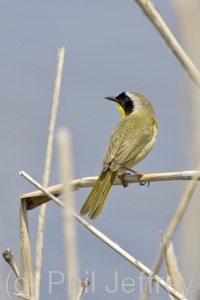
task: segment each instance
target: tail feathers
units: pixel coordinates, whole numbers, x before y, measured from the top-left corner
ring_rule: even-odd
[[[89,218],[93,220],[96,219],[101,212],[104,206],[107,197],[111,187],[116,177],[118,171],[112,172],[108,169],[108,170],[102,172],[99,176],[92,190],[89,195],[80,212],[81,216],[86,214],[88,213]]]

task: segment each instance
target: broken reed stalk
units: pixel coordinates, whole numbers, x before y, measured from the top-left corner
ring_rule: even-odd
[[[147,16],[162,36],[171,50],[172,50],[178,59],[186,70],[188,74],[195,84],[200,88],[200,73],[196,66],[193,63],[182,47],[179,42],[166,23],[150,0],[135,0],[140,6],[143,10]]]
[[[58,49],[57,62],[56,75],[54,89],[51,112],[49,128],[48,133],[48,137],[46,153],[45,164],[42,182],[43,186],[47,187],[49,182],[50,174],[51,163],[53,144],[54,133],[56,121],[58,102],[59,102],[59,98],[61,83],[64,60],[65,47]],[[38,219],[38,226],[36,246],[35,269],[35,277],[36,289],[34,297],[35,300],[39,299],[40,288],[41,270],[42,263],[43,257],[44,232],[45,222],[46,208],[46,204],[40,206],[40,209]]]
[[[171,241],[167,242],[167,246],[164,245],[166,245],[166,241],[164,236],[161,232],[160,236],[161,242],[162,247],[165,246],[164,255],[164,259],[166,267],[167,276],[172,279],[169,281],[173,283],[172,284],[178,288],[178,290],[183,296],[184,297],[186,293],[185,292],[184,286],[182,280],[182,276],[179,269],[178,265],[178,261],[177,261],[174,249],[173,244]]]
[[[77,243],[76,232],[75,221],[70,211],[75,211],[75,206],[74,195],[71,190],[69,183],[72,178],[72,162],[70,134],[68,130],[63,128],[58,131],[57,139],[58,147],[58,152],[59,166],[60,176],[63,183],[64,181],[64,196],[63,194],[64,201],[64,205],[66,209],[63,210],[63,228],[64,234],[65,254],[66,270],[66,274],[70,274],[70,278],[79,278],[79,268],[77,250]],[[67,293],[67,299],[72,300],[76,300],[78,293],[78,287],[76,283],[72,282],[71,285],[71,291]]]
[[[17,278],[20,278],[21,276],[18,268],[16,264],[10,249],[9,248],[5,250],[2,254],[5,260],[10,266],[15,274]],[[23,286],[23,284],[21,280],[19,280],[21,285]]]
[[[85,227],[92,233],[106,244],[115,251],[132,264],[144,274],[151,278],[155,282],[159,285],[170,294],[177,299],[183,300],[182,295],[175,290],[170,285],[157,275],[154,275],[152,271],[143,264],[128,253],[102,233],[83,219],[78,215],[75,213],[71,211],[72,216]],[[62,202],[50,193],[47,189],[42,186],[24,171],[21,171],[19,174],[21,175],[34,185],[36,187],[39,189],[60,206],[64,209],[65,207]],[[184,300],[188,300],[185,297]]]
[[[78,295],[77,300],[80,300],[85,290],[89,286],[90,282],[90,278],[83,278],[81,282],[81,286],[80,291]]]

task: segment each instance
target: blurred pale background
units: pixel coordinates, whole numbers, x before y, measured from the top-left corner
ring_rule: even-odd
[[[151,101],[157,116],[159,131],[157,142],[154,148],[145,160],[138,165],[137,170],[151,172],[162,172],[194,169],[197,158],[188,167],[190,121],[188,117],[188,95],[185,84],[192,82],[178,61],[137,4],[133,1],[49,1],[9,1],[2,2],[0,15],[1,29],[1,67],[0,71],[1,93],[0,127],[1,149],[1,175],[0,179],[1,199],[1,252],[9,247],[20,267],[19,213],[19,195],[35,189],[17,173],[23,169],[41,183],[44,164],[48,128],[58,47],[66,46],[65,60],[58,113],[57,126],[65,125],[70,129],[73,139],[73,152],[74,178],[98,175],[101,169],[103,155],[110,136],[119,119],[119,113],[113,103],[104,100],[104,96],[114,96],[123,91],[133,91],[141,93]],[[167,228],[186,185],[185,182],[151,183],[149,188],[134,184],[125,189],[118,187],[113,187],[103,212],[93,225],[150,268],[159,246],[159,232]],[[85,299],[137,299],[140,293],[139,278],[140,272],[77,223],[78,245],[81,277],[90,277],[95,270],[95,295],[90,287]],[[41,299],[64,298],[67,287],[67,278],[63,284],[53,286],[52,293],[49,293],[49,271],[61,272],[65,273],[61,209],[49,201],[47,209],[44,256],[41,287]],[[180,41],[185,42],[180,32],[176,14],[169,1],[154,1],[162,15]],[[28,212],[33,261],[34,263],[38,210]],[[58,183],[57,151],[55,143],[50,184]],[[135,290],[129,294],[122,291],[121,282],[126,276],[135,280]],[[75,192],[77,212],[78,213],[90,190],[86,189]],[[179,262],[181,250],[180,229],[173,239],[177,256]],[[114,272],[118,271],[118,290],[113,293],[106,292],[105,285],[114,290]],[[2,261],[2,271],[3,287],[11,268]],[[152,299],[168,299],[168,295],[160,289],[158,294],[154,289]],[[9,290],[12,295],[14,275],[10,275]],[[161,269],[160,276],[166,278],[165,268]],[[62,280],[59,275],[55,276],[55,281]],[[5,292],[5,299],[9,299]]]

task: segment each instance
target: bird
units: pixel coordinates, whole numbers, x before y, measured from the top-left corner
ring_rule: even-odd
[[[147,154],[151,151],[156,141],[156,137],[158,132],[158,126],[153,108],[150,102],[141,94],[133,92],[123,92],[115,97],[105,97],[105,99],[115,102],[116,105],[120,112],[121,118],[111,136],[103,158],[103,165],[102,170],[96,181],[94,186],[81,209],[80,214],[82,216],[88,214],[89,219],[94,220],[99,216],[105,204],[109,192],[116,177],[120,177],[122,173],[132,168],[145,158]],[[133,170],[133,172],[139,175],[145,173],[140,173]]]

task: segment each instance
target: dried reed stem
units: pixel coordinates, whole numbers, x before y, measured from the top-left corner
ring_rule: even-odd
[[[163,181],[184,180],[192,180],[194,175],[196,174],[198,175],[198,179],[196,180],[200,180],[200,172],[196,171],[181,171],[179,172],[157,173],[148,174],[144,174],[142,178],[143,183],[144,182],[156,182]],[[46,202],[50,200],[44,195],[45,194],[39,191],[29,193],[21,195],[21,199],[25,200],[27,203],[27,210],[33,209],[38,206]],[[88,177],[86,178],[78,179],[70,181],[70,187],[73,191],[77,190],[81,188],[89,187],[93,187],[97,179],[97,177]],[[63,193],[63,184],[59,184],[54,186],[48,187],[48,191],[52,194],[57,197]],[[138,183],[138,179],[137,175],[126,175],[123,180],[127,183]],[[122,185],[121,180],[117,178],[116,178],[113,185]]]
[[[177,39],[172,32],[161,16],[158,11],[152,3],[151,1],[147,0],[135,0],[141,7],[147,16],[155,26],[165,40],[170,49],[172,50],[178,59],[186,70],[188,74],[195,84],[200,88],[200,73],[189,57],[184,50]]]
[[[50,174],[51,160],[52,156],[53,142],[55,126],[56,121],[57,111],[58,104],[60,91],[64,59],[65,47],[58,49],[57,63],[56,74],[52,104],[48,136],[45,164],[42,183],[46,188],[48,185]],[[44,233],[45,222],[46,208],[46,203],[45,205],[40,206],[40,210],[38,218],[38,224],[37,239],[36,246],[35,269],[35,277],[36,289],[34,297],[35,300],[39,300],[40,284],[41,274],[41,270],[43,255]]]
[[[23,279],[21,282],[22,282],[23,289],[25,297],[32,297],[32,296],[35,291],[34,287],[33,289],[32,275],[31,254],[31,250],[30,243],[28,226],[27,211],[26,201],[24,201],[20,199],[20,235],[21,255],[21,275]]]
[[[94,227],[87,222],[74,212],[71,212],[72,216],[78,221],[92,233],[106,244],[115,251],[132,264],[138,269],[146,275],[152,278],[152,280],[162,287],[165,290],[174,297],[178,299],[182,300],[182,295],[172,288],[170,285],[157,275],[155,275],[152,271],[139,261],[129,254],[118,245],[111,240]],[[64,208],[64,206],[61,201],[51,194],[48,190],[43,187],[36,181],[26,173],[22,170],[19,174],[23,176],[25,178],[44,193],[55,202]],[[188,300],[185,297],[184,300]]]
[[[59,130],[57,138],[59,154],[58,156],[59,160],[59,168],[62,182],[64,182],[64,205],[66,209],[63,210],[63,225],[65,248],[66,274],[70,274],[70,278],[79,278],[79,268],[77,250],[77,241],[76,234],[75,221],[70,211],[75,211],[75,203],[72,191],[69,184],[72,178],[72,160],[71,149],[70,134],[68,130],[63,128]],[[72,300],[76,299],[78,294],[78,289],[77,284],[72,282],[71,285],[71,291],[67,295],[67,299]]]

